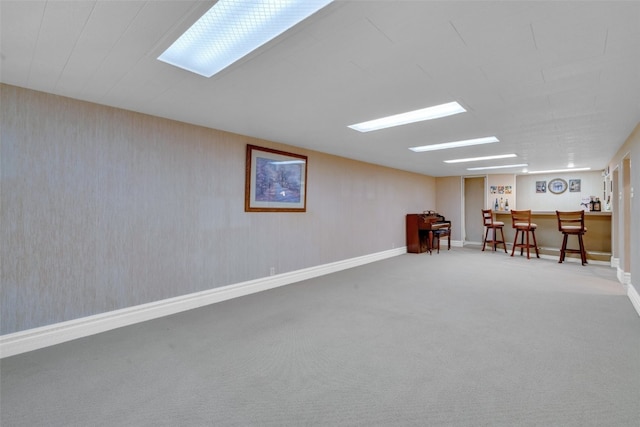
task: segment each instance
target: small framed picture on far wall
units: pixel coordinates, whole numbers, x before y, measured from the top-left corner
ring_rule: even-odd
[[[536,181],[536,193],[546,193],[546,181]]]
[[[569,191],[572,192],[581,192],[581,180],[579,179],[570,179],[569,182]]]

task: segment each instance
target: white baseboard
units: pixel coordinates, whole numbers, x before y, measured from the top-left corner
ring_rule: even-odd
[[[618,266],[616,271],[617,277],[620,283],[624,285],[626,287],[630,285],[631,285],[631,277],[629,272],[625,272],[623,269]]]
[[[11,356],[130,325],[162,317],[204,306],[313,278],[404,254],[408,251],[406,246],[372,254],[290,272],[248,281],[172,298],[54,324],[0,336],[0,358]]]
[[[639,316],[640,316],[640,295],[633,285],[629,284],[627,288],[627,294],[631,302]]]
[[[627,291],[627,295],[636,311],[640,316],[640,295],[637,290],[633,285],[631,281],[631,276],[630,272],[626,272],[619,266],[619,262],[616,262],[616,275],[619,281],[624,287]],[[613,268],[613,262],[612,265]]]

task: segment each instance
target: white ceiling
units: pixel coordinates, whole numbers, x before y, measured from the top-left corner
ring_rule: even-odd
[[[491,1],[337,1],[214,77],[206,79],[155,59],[211,5],[213,1],[0,1],[1,59],[0,79],[4,83],[274,141],[432,176],[477,175],[465,168],[491,164],[529,163],[529,170],[564,168],[570,160],[578,167],[604,168],[640,120],[640,2],[636,1]],[[459,101],[469,112],[451,117],[367,133],[354,132],[346,125],[451,101]],[[492,135],[502,140],[497,144],[422,153],[410,152],[409,147]],[[517,153],[519,158],[449,165],[442,160],[507,153]],[[519,173],[520,168],[499,170],[492,173]]]

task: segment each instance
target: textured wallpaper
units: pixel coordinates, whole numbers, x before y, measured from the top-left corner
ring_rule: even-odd
[[[435,178],[419,175],[145,115],[0,84],[0,147],[1,333],[10,333],[267,276],[273,266],[278,274],[405,246],[405,214],[435,207]],[[307,213],[244,213],[245,148],[247,143],[308,155]]]

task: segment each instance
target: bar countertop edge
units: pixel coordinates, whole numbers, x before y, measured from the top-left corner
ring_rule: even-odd
[[[609,211],[585,211],[585,216],[611,216],[613,212]],[[532,211],[532,215],[551,215],[555,216],[557,212],[553,211]],[[494,211],[495,214],[509,215],[511,211]]]

